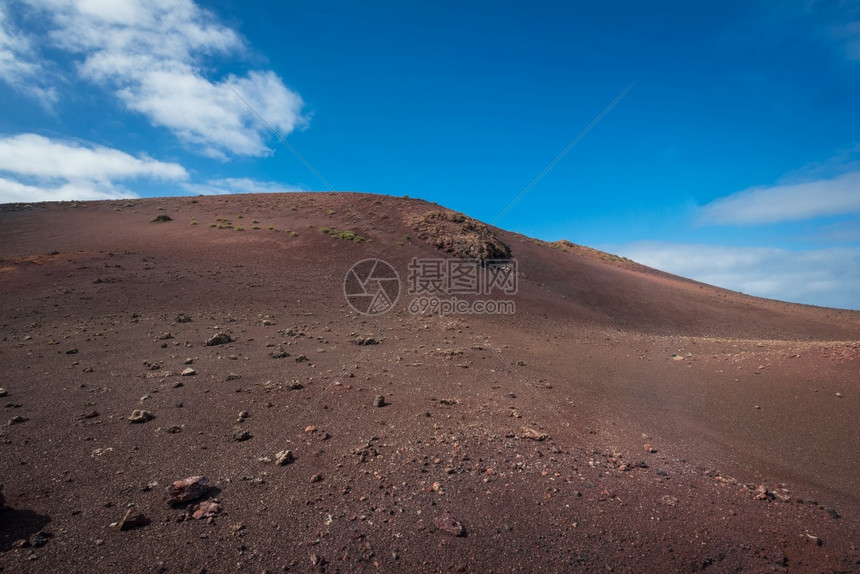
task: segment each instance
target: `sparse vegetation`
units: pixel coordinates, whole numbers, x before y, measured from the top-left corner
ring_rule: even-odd
[[[172,221],[172,218],[168,215],[164,214],[160,214],[151,220],[151,222],[158,223],[168,222]]]
[[[345,240],[349,241],[358,242],[362,242],[366,240],[365,238],[359,235],[352,231],[348,230],[338,231],[337,229],[331,228],[327,226],[323,226],[319,230],[325,234]]]

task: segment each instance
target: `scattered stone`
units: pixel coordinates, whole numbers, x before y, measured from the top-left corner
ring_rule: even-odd
[[[174,319],[178,323],[188,323],[192,321],[192,317],[187,314],[181,313]]]
[[[167,487],[166,498],[168,504],[172,505],[179,504],[195,500],[205,495],[208,489],[208,482],[205,476],[191,476],[174,482]]]
[[[303,385],[297,380],[292,380],[288,385],[288,389],[291,390],[299,390],[303,388]]]
[[[0,387],[0,397],[6,397],[8,394],[8,390],[5,388]]]
[[[167,432],[171,434],[177,434],[181,432],[182,431],[182,427],[178,425],[172,425],[166,429],[166,433]]]
[[[675,506],[678,504],[678,500],[675,496],[665,495],[661,497],[661,502],[669,506]]]
[[[118,525],[120,531],[125,531],[145,526],[150,524],[151,520],[147,517],[133,508],[129,508]]]
[[[68,350],[65,353],[69,355],[76,354],[79,352],[77,348],[73,348]]]
[[[184,360],[184,364],[189,365],[193,364],[194,360],[193,358],[189,357]]]
[[[320,474],[314,474],[311,478],[311,482],[314,483],[320,482],[323,480],[323,476]]]
[[[658,449],[653,448],[651,444],[647,443],[643,445],[643,450],[648,453],[656,453]]]
[[[433,521],[441,532],[457,537],[465,536],[465,530],[461,523],[454,518],[451,514],[447,512],[437,517]]]
[[[49,532],[45,531],[39,531],[32,537],[30,542],[34,548],[40,548],[46,545],[49,540],[53,535]]]
[[[181,376],[192,376],[196,375],[196,370],[190,367],[187,367],[181,372]]]
[[[211,337],[206,341],[205,346],[213,346],[225,344],[232,342],[234,340],[227,333],[221,332]]]
[[[526,364],[525,362],[521,360],[517,360],[516,362],[516,366],[522,367],[526,366]]]
[[[282,349],[278,349],[278,350],[272,353],[271,356],[274,359],[279,359],[289,357],[290,355],[289,353]]]
[[[227,381],[232,381],[237,380],[241,378],[241,376],[235,373],[229,373],[226,378]]]
[[[788,490],[783,488],[779,488],[772,491],[772,495],[778,500],[782,502],[790,502],[791,498]]]
[[[275,464],[282,466],[292,463],[294,460],[294,456],[291,450],[285,450],[284,451],[280,451],[275,454]]]
[[[544,441],[549,438],[547,434],[531,428],[523,427],[522,429],[523,437],[531,440],[540,441]]]
[[[19,415],[13,416],[15,417],[10,418],[8,422],[7,421],[7,426],[10,426],[28,421],[29,419],[25,417]]]
[[[383,395],[376,395],[373,401],[373,406],[376,407],[382,407],[386,405],[385,398]]]
[[[240,422],[250,417],[250,415],[248,411],[242,411],[238,413],[238,417],[239,421]]]
[[[807,540],[808,540],[813,543],[817,546],[821,546],[824,544],[823,543],[822,539],[814,535],[813,535],[808,532],[805,533]]]
[[[153,419],[154,415],[150,412],[145,410],[135,409],[127,419],[132,423],[144,423],[149,421]]]
[[[88,412],[83,414],[82,417],[85,419],[90,419],[95,418],[99,416],[98,412],[94,410]]]
[[[825,512],[835,519],[839,519],[841,516],[836,510],[836,509],[831,507],[827,507],[826,509],[825,507]]]
[[[168,332],[164,332],[166,333],[161,333],[158,338],[158,340],[168,340],[173,339],[173,335]]]
[[[299,363],[304,362],[309,362],[309,360],[307,356],[302,354],[303,355],[300,355],[295,358],[295,362]]]
[[[844,396],[839,392],[836,392],[835,395],[836,397],[841,398]]]
[[[773,493],[768,490],[764,485],[759,485],[754,491],[756,500],[768,500],[774,498]]]
[[[233,440],[239,442],[245,441],[250,439],[253,435],[249,431],[245,429],[235,430],[232,436]]]
[[[359,336],[352,341],[359,346],[367,346],[380,344],[378,340],[372,337],[361,337]]]
[[[191,515],[191,518],[197,520],[205,518],[210,518],[220,513],[221,509],[220,505],[215,501],[206,500],[199,503]]]

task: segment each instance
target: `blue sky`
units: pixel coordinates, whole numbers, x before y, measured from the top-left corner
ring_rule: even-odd
[[[548,241],[562,238],[626,255],[649,265],[752,294],[819,305],[860,309],[860,3],[839,1],[731,2],[252,2],[172,0],[12,0],[0,5],[0,202],[261,191],[322,190],[326,187],[282,145],[237,96],[234,89],[338,190],[414,196],[437,202],[491,223],[627,86],[633,87],[497,224]]]

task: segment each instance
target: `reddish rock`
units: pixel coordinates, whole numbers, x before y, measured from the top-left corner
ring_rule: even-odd
[[[221,507],[216,501],[203,501],[198,504],[191,516],[194,519],[200,519],[213,517],[221,512]]]
[[[173,505],[192,501],[202,497],[206,492],[208,488],[208,484],[207,479],[203,476],[194,476],[179,480],[168,486],[166,495],[168,504]]]
[[[439,530],[444,533],[457,537],[464,536],[465,534],[465,530],[461,523],[454,518],[450,513],[444,513],[433,520]]]

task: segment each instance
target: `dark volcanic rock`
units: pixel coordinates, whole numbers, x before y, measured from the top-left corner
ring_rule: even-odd
[[[213,346],[225,344],[229,343],[233,341],[229,334],[222,332],[211,337],[206,341],[205,346]]]
[[[419,238],[427,242],[437,249],[464,259],[476,259],[480,261],[511,259],[511,248],[497,237],[491,228],[485,224],[459,213],[444,211],[432,211],[420,216],[407,218],[406,223],[417,232]]]
[[[125,531],[145,526],[150,524],[151,520],[141,513],[132,508],[128,509],[123,518],[119,523],[119,531]]]

